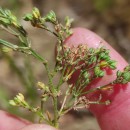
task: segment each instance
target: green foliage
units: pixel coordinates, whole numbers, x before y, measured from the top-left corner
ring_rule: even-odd
[[[102,94],[97,101],[90,101],[85,95],[101,90],[105,90],[109,91],[108,86],[112,88],[114,84],[119,84],[117,83],[124,84],[130,82],[130,66],[126,67],[123,72],[117,70],[117,78],[111,82],[103,86],[98,87],[85,91],[86,87],[93,81],[98,78],[102,78],[106,75],[105,71],[106,68],[110,68],[112,70],[116,70],[116,61],[112,60],[109,54],[109,50],[104,47],[96,48],[88,48],[87,45],[80,45],[76,47],[70,48],[64,45],[65,39],[72,34],[71,28],[70,28],[73,20],[68,17],[65,18],[65,23],[61,24],[58,20],[55,13],[51,11],[46,15],[43,18],[37,8],[33,8],[32,12],[25,15],[24,18],[25,21],[29,21],[32,25],[34,27],[38,28],[43,29],[53,34],[57,39],[56,49],[57,51],[56,58],[56,62],[52,71],[49,67],[49,62],[32,48],[31,41],[30,41],[26,31],[20,23],[19,25],[17,18],[9,10],[5,10],[1,8],[0,11],[0,27],[9,33],[17,37],[20,43],[16,45],[10,42],[0,39],[0,44],[9,48],[15,51],[21,52],[27,55],[35,57],[38,60],[43,64],[47,73],[48,81],[47,85],[39,81],[37,87],[41,94],[40,99],[41,103],[38,107],[32,106],[25,100],[24,95],[20,93],[12,100],[10,100],[10,104],[14,106],[18,106],[26,109],[38,115],[39,117],[39,123],[43,121],[53,126],[58,127],[59,123],[59,119],[68,112],[73,109],[86,108],[92,104],[99,104],[110,105],[110,100],[102,101]],[[50,112],[44,109],[44,104],[50,100],[48,99],[52,99],[52,103],[54,111],[52,118]],[[73,75],[78,72],[77,80],[73,84],[70,81]],[[54,83],[53,80],[60,71],[61,75],[59,79],[57,79],[57,83]],[[67,82],[68,85],[65,92],[61,89],[62,85]],[[61,95],[65,95],[61,105],[58,104]],[[49,28],[48,23],[52,25],[53,29]]]
[[[93,0],[94,4],[96,10],[100,12],[104,11],[110,8],[110,6],[111,8],[114,3],[114,0]]]

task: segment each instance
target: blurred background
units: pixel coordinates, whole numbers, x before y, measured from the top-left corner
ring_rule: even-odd
[[[56,39],[48,33],[42,30],[35,29],[31,27],[29,23],[26,23],[21,19],[24,14],[31,11],[34,6],[39,8],[43,16],[51,10],[55,11],[59,19],[59,20],[63,21],[64,17],[67,16],[74,18],[73,27],[84,27],[89,29],[95,32],[102,37],[109,43],[130,63],[130,0],[0,0],[0,4],[3,8],[7,8],[13,11],[17,16],[28,32],[33,45],[32,45],[40,54],[45,56],[51,62],[50,67],[52,67],[54,62],[54,50]],[[28,57],[20,53],[14,52],[6,53],[0,52],[0,109],[6,110],[10,112],[28,119],[32,121],[35,116],[27,112],[22,109],[19,109],[12,107],[8,104],[8,100],[12,98],[19,92],[24,93],[27,99],[31,104],[36,105],[39,103],[38,98],[38,94],[36,91],[36,85],[37,81],[42,81],[47,82],[47,77],[45,71],[41,63],[37,62],[32,58],[28,58]],[[92,114],[85,110],[78,111],[72,111],[61,120],[61,126],[62,130],[99,130],[99,127],[95,119]],[[16,43],[19,42],[15,38],[1,30],[0,31],[0,38]],[[48,109],[51,110],[51,103],[48,103]]]

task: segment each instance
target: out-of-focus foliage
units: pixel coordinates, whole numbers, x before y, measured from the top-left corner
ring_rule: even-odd
[[[102,12],[100,11],[105,11],[106,10],[112,6],[113,6],[115,0],[93,0],[94,4],[94,6],[96,10]]]
[[[13,12],[17,13],[18,10],[19,12],[19,8],[23,5],[21,1],[19,0],[5,0],[0,3],[1,5],[0,6],[3,6],[4,8],[8,8],[12,10]]]

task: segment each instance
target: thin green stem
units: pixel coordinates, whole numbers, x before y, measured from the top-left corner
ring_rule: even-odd
[[[54,125],[57,129],[58,127],[58,97],[57,96],[53,98],[54,110]]]
[[[40,61],[45,65],[47,64],[47,61],[36,52],[32,49],[30,49],[31,53],[34,57]]]
[[[17,37],[19,36],[19,34],[15,32],[15,31],[8,27],[9,28],[3,27],[5,26],[0,25],[0,28],[4,30],[10,34],[11,34]]]
[[[48,28],[44,26],[41,27],[41,28],[53,34],[54,36],[59,37],[58,34],[52,31]]]
[[[3,45],[8,47],[14,50],[17,50],[18,48],[18,46],[4,40],[0,39],[0,43],[3,44]]]
[[[48,85],[51,87],[49,87],[51,92],[54,94],[55,92],[55,86],[53,84],[53,80],[52,82],[53,78],[50,72],[49,67],[47,62],[45,65],[44,63],[45,68],[47,72],[49,82],[48,80]]]
[[[58,83],[56,88],[58,89],[56,90],[59,90],[61,85],[62,85],[64,81],[63,80],[63,79],[67,66],[65,65],[62,71],[62,73]]]
[[[72,106],[73,106],[73,103],[75,99],[76,98],[72,95],[68,102],[67,102],[65,110],[66,108],[66,110]]]
[[[52,122],[51,122],[45,118],[42,112],[41,111],[37,111],[36,113],[40,118],[41,116],[42,121],[43,120],[48,124],[52,126],[53,126]]]
[[[43,102],[41,99],[41,111],[43,111],[44,100]]]
[[[81,94],[81,95],[88,94],[94,92],[98,90],[100,90],[108,86],[114,84],[112,83],[113,82],[109,83],[106,85],[94,88],[82,93]]]
[[[65,105],[67,98],[68,95],[65,95],[62,105],[59,112],[61,114],[62,111]]]
[[[63,102],[59,111],[59,115],[58,120],[62,114],[62,112],[66,104],[67,99],[70,94],[70,92],[72,85],[71,87],[68,87],[67,91],[66,89],[66,93],[64,97]]]
[[[76,101],[76,98],[71,98],[71,100],[75,100],[72,102],[74,103],[70,105],[72,106],[70,106],[63,111],[63,115],[67,113],[73,109],[74,109],[74,107],[80,102]]]

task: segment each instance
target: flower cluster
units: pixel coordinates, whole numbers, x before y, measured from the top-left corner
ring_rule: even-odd
[[[16,16],[11,13],[11,11],[6,9],[7,10],[5,10],[1,8],[0,9],[0,25],[2,25],[7,28],[10,26],[11,26],[17,29],[25,36],[27,35],[26,31],[24,29],[18,21]]]
[[[89,48],[85,45],[80,45],[77,47],[70,48],[65,46],[63,48],[58,50],[57,63],[58,69],[63,70],[65,67],[66,69],[66,70],[63,76],[64,76],[65,81],[68,81],[73,75],[73,74],[79,72],[77,80],[74,84],[75,87],[78,87],[78,92],[76,89],[76,94],[77,96],[82,95],[82,92],[86,86],[94,80],[94,79],[102,77],[105,75],[105,69],[106,67],[114,70],[115,68],[116,70],[116,61],[112,60],[109,54],[109,50],[104,48],[105,47],[97,48]],[[64,49],[64,53],[63,51]]]
[[[115,81],[113,82],[115,83],[124,84],[128,84],[126,83],[130,82],[130,65],[129,65],[125,67],[123,72],[122,72],[118,70],[117,73],[117,77]]]
[[[25,100],[23,94],[19,93],[20,94],[16,95],[17,96],[13,99],[15,100],[10,100],[9,103],[14,106],[28,107],[29,106],[27,102]]]

